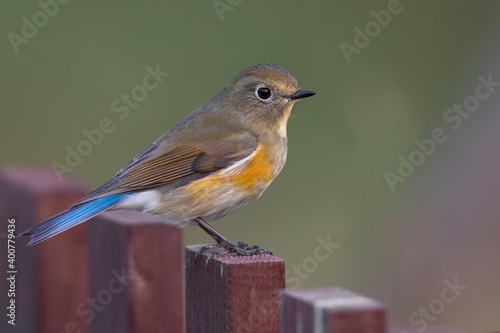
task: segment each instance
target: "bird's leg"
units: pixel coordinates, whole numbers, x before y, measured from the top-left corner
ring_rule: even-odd
[[[198,225],[214,239],[217,243],[222,245],[226,248],[231,248],[235,246],[235,245],[211,226],[202,219],[198,217],[193,220],[198,223]]]
[[[272,255],[271,251],[260,246],[256,245],[248,245],[241,241],[235,244],[230,241],[211,226],[199,217],[198,217],[193,220],[219,244],[223,246],[227,251],[236,253],[239,255],[253,255],[261,253],[271,254]],[[209,259],[215,256],[227,252],[222,250],[216,250],[210,255]],[[201,248],[200,252],[204,250],[205,248]]]

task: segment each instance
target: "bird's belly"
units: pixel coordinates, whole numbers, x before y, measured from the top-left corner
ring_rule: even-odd
[[[237,164],[208,176],[192,182],[187,185],[165,193],[161,197],[155,210],[166,218],[168,222],[183,226],[189,225],[193,218],[200,217],[207,221],[219,219],[235,211],[261,195],[279,173],[284,163],[286,152],[282,158],[270,158],[266,149],[261,146],[243,163]]]

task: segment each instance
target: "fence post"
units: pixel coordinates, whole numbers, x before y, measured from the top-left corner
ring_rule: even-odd
[[[195,333],[202,332],[209,333],[244,332],[275,333],[279,332],[278,291],[285,287],[285,278],[284,261],[277,257],[265,254],[250,256],[237,256],[233,254],[222,254],[207,261],[212,249],[199,253],[202,245],[186,246],[186,324],[188,333]]]
[[[65,332],[80,327],[82,333],[87,332],[84,320],[75,311],[79,302],[87,296],[87,272],[85,242],[85,227],[79,226],[33,247],[26,247],[27,238],[15,238],[15,272],[15,276],[16,332]],[[52,170],[35,168],[6,167],[0,171],[0,215],[1,235],[6,237],[8,219],[15,219],[15,235],[66,209],[73,203],[85,195],[86,187],[81,183],[71,179],[60,181]],[[7,297],[7,290],[11,288],[6,279],[7,269],[7,238],[3,236],[0,240],[0,260],[2,260],[2,277],[0,283],[0,307],[5,311],[10,298]],[[1,326],[8,331],[14,329],[8,322],[4,312]]]
[[[183,251],[182,232],[178,228],[158,223],[158,219],[150,215],[131,211],[105,212],[90,221],[88,230],[89,268],[89,297],[88,306],[82,309],[89,324],[89,332],[113,332],[128,333],[155,332],[176,333],[183,332],[184,321],[183,312]]]
[[[380,302],[338,287],[323,287],[319,288],[288,289],[280,292],[280,310],[281,332],[293,333],[385,333],[386,326],[385,321],[385,306]]]

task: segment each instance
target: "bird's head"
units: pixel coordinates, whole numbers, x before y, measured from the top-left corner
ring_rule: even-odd
[[[236,76],[223,91],[224,99],[230,104],[225,107],[234,108],[238,113],[245,126],[258,130],[270,130],[275,132],[282,137],[286,137],[286,124],[293,106],[298,100],[315,95],[316,93],[312,91],[302,90],[293,76],[283,68],[277,65],[266,63],[258,63],[247,68],[239,72]]]

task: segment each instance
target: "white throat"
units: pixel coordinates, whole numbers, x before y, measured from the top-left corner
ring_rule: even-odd
[[[280,137],[285,138],[287,135],[287,122],[291,113],[291,107],[289,110],[284,113],[282,117],[278,122],[277,132]]]

